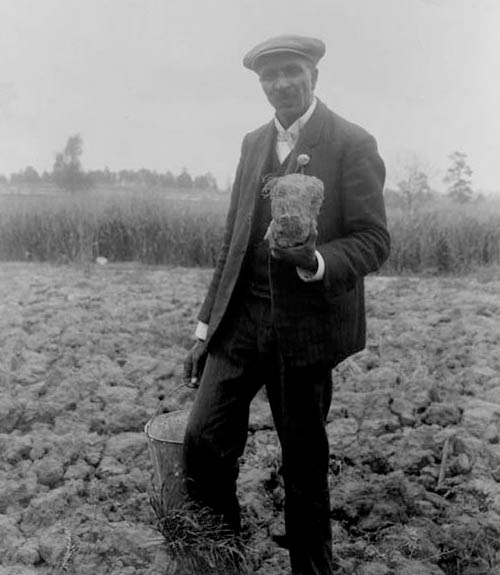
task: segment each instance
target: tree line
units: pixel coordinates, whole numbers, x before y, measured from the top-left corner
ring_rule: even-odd
[[[0,174],[0,184],[23,185],[35,185],[39,184],[54,185],[69,192],[75,192],[99,186],[110,185],[139,186],[161,188],[175,188],[214,191],[218,190],[216,178],[210,172],[200,175],[192,176],[185,167],[176,175],[169,171],[162,173],[144,168],[137,170],[125,169],[117,171],[112,171],[107,167],[102,170],[84,170],[82,165],[81,158],[83,151],[83,141],[81,135],[77,134],[69,137],[63,150],[57,154],[52,170],[39,173],[34,167],[30,166],[12,174],[8,177]]]
[[[0,174],[0,183],[15,185],[29,184],[42,184],[55,185],[70,192],[74,192],[104,185],[144,186],[150,188],[178,188],[186,190],[192,189],[214,191],[218,189],[216,179],[210,172],[194,177],[184,168],[178,176],[169,171],[161,173],[144,168],[137,170],[122,170],[115,172],[108,169],[84,171],[82,165],[83,141],[81,135],[77,134],[69,137],[63,150],[56,155],[52,171],[40,174],[31,166],[10,175],[10,179]],[[404,167],[404,176],[398,181],[396,189],[386,188],[385,193],[386,199],[390,204],[406,208],[410,210],[435,198],[437,194],[430,186],[428,173],[419,160],[415,158]],[[443,180],[447,187],[446,193],[451,200],[461,204],[469,202],[475,197],[472,185],[472,173],[465,152],[455,151],[449,157],[450,165]]]

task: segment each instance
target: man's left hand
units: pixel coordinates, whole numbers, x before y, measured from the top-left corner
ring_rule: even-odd
[[[311,228],[311,232],[305,243],[295,246],[287,248],[281,248],[276,245],[271,247],[271,254],[273,258],[283,261],[302,269],[315,273],[318,267],[318,263],[315,252],[316,252],[316,247],[317,233],[316,226],[312,225]]]

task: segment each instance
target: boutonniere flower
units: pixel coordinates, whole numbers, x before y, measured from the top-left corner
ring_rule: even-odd
[[[303,174],[305,166],[309,164],[311,157],[307,154],[299,154],[297,158],[297,171]]]

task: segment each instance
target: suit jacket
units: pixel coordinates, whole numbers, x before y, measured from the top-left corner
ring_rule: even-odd
[[[385,168],[373,137],[360,127],[340,117],[318,101],[315,111],[302,130],[289,162],[287,171],[295,171],[297,155],[306,154],[311,158],[303,173],[318,177],[324,184],[324,199],[318,219],[318,233],[317,248],[325,260],[325,275],[321,282],[305,282],[300,279],[294,266],[271,258],[269,262],[273,316],[281,353],[285,360],[293,365],[306,365],[321,362],[332,366],[365,347],[366,325],[364,301],[364,276],[378,269],[388,256],[390,245],[383,198]],[[231,197],[222,246],[209,289],[199,314],[199,320],[208,324],[208,346],[220,327],[234,292],[248,245],[253,215],[267,160],[274,144],[275,125],[272,121],[245,136]]]

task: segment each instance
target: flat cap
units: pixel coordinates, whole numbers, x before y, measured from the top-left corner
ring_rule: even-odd
[[[281,35],[269,39],[259,44],[250,50],[245,56],[242,63],[245,67],[255,71],[257,69],[259,59],[267,55],[286,52],[297,54],[310,60],[315,66],[324,54],[326,49],[323,41],[319,39],[296,35]]]

